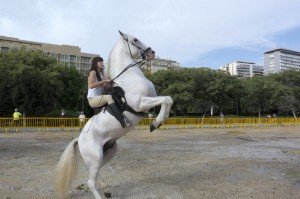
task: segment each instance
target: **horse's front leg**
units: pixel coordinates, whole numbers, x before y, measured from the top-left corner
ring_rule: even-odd
[[[159,113],[155,120],[151,122],[150,128],[150,132],[151,132],[157,128],[168,118],[173,102],[172,98],[168,96],[158,96],[156,97],[143,97],[141,98],[140,109],[143,110],[148,110],[153,107],[160,105],[161,105],[161,108]]]

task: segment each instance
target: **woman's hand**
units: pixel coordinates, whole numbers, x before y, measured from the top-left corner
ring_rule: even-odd
[[[107,79],[105,80],[104,81],[103,88],[107,90],[110,90],[112,87],[111,82],[113,81],[111,79]]]

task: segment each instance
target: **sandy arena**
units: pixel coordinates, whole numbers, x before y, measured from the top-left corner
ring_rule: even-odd
[[[118,140],[119,151],[113,160],[101,170],[101,174],[111,188],[113,199],[247,199],[251,198],[264,199],[300,199],[300,127],[248,127],[246,128],[226,128],[182,129],[158,130],[151,133],[147,130],[135,130]],[[74,138],[78,136],[79,132],[30,132],[8,133],[0,132],[0,199],[51,199],[56,198],[53,191],[53,170],[67,144]],[[70,190],[70,198],[79,199],[92,199],[93,195],[86,187],[88,176],[88,170],[80,156],[78,163],[79,171]]]

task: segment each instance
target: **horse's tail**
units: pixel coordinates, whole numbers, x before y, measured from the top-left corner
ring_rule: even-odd
[[[72,181],[76,174],[77,170],[77,151],[78,147],[77,146],[78,142],[78,138],[76,138],[68,145],[61,156],[59,161],[56,167],[54,179],[54,188],[56,193],[61,197],[65,197],[68,193],[68,191],[71,185]]]

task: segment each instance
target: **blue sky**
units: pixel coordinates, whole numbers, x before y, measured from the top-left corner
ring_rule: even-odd
[[[195,67],[204,66],[216,69],[225,64],[239,60],[263,64],[263,52],[277,48],[287,48],[293,50],[300,51],[300,0],[294,0],[202,0],[128,0],[124,1],[116,0],[25,0],[0,0],[0,35],[15,37],[20,39],[48,43],[74,45],[79,46],[83,52],[99,54],[107,61],[111,49],[119,38],[118,30],[135,36],[154,49],[159,57],[177,61],[184,67]]]
[[[197,58],[198,61],[200,59],[199,66],[210,66],[213,68],[217,68],[222,65],[236,61],[242,61],[253,62],[262,65],[264,64],[264,52],[277,48],[284,48],[294,50],[300,52],[300,27],[292,29],[275,34],[270,36],[274,42],[274,46],[268,47],[270,46],[246,46],[244,49],[244,46],[236,47],[220,48],[207,53],[202,55]],[[191,65],[193,64],[193,60],[191,60]]]

